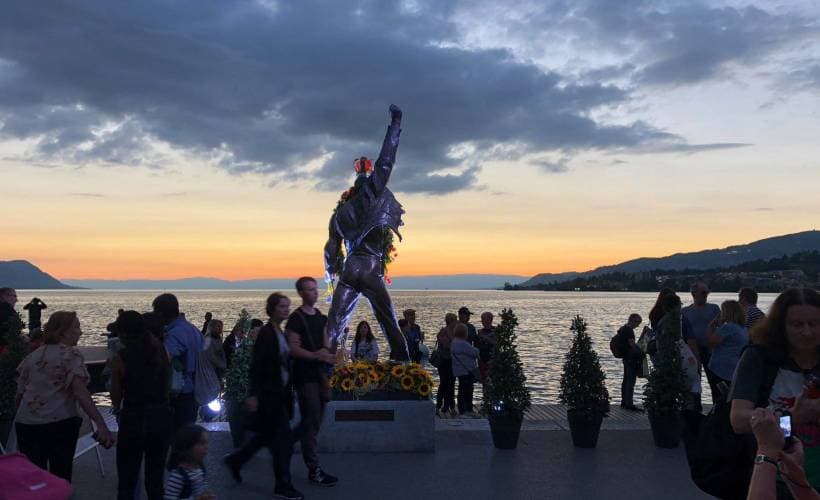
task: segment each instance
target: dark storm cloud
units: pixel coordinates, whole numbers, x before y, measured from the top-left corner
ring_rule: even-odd
[[[539,9],[530,8],[529,15],[514,21],[518,40],[526,38],[534,43],[558,39],[569,40],[573,48],[629,59],[622,63],[595,68],[579,75],[582,80],[595,79],[631,78],[636,84],[653,85],[685,85],[730,75],[734,64],[752,66],[763,63],[772,55],[783,49],[809,43],[820,34],[818,17],[781,8],[765,11],[766,3],[737,7],[708,2],[688,0],[653,1],[647,0],[579,0],[570,2],[559,0],[541,4]],[[515,13],[515,6],[505,5],[504,9]]]
[[[278,179],[301,176],[325,190],[346,185],[353,156],[377,156],[387,120],[387,106],[393,101],[405,109],[404,131],[393,186],[400,191],[438,194],[476,187],[480,161],[544,152],[653,147],[697,147],[649,124],[605,125],[590,117],[594,109],[628,102],[629,92],[615,85],[576,82],[516,60],[505,50],[463,50],[445,44],[455,31],[449,20],[451,2],[429,2],[414,10],[393,2],[249,2],[131,2],[115,5],[104,1],[35,2],[5,1],[0,10],[0,137],[38,140],[32,161],[98,162],[159,167],[165,158],[151,147],[158,142],[209,160],[236,174],[264,174]],[[330,158],[317,172],[302,168],[307,162]],[[669,73],[664,68],[649,71],[655,79]],[[452,151],[466,145],[470,154],[459,156]]]

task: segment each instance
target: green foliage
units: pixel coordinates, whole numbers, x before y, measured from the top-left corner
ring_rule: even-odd
[[[0,340],[0,419],[7,420],[13,418],[16,412],[17,368],[22,361],[29,353],[29,344],[22,335],[23,322],[17,314],[8,319],[3,336]]]
[[[483,403],[485,411],[500,415],[504,414],[519,417],[531,406],[530,393],[527,387],[522,363],[517,350],[515,329],[518,324],[517,318],[511,309],[504,309],[501,314],[501,323],[496,329],[497,343],[488,375],[488,381],[484,388],[483,395]]]
[[[243,331],[246,335],[251,330],[252,320],[252,316],[247,310],[243,308],[240,313],[238,323]]]
[[[666,416],[677,415],[683,408],[685,395],[689,390],[689,385],[686,374],[682,365],[682,359],[678,343],[681,337],[680,330],[680,311],[669,312],[663,320],[664,328],[659,334],[657,339],[658,353],[655,359],[654,367],[649,376],[644,391],[644,407],[650,413],[657,416]]]
[[[601,413],[605,415],[609,412],[609,394],[605,384],[606,377],[601,367],[597,353],[593,350],[591,340],[587,332],[587,324],[581,316],[576,316],[572,321],[571,330],[575,335],[571,348],[565,356],[565,361],[560,381],[559,401],[566,406],[568,410],[586,413]]]
[[[225,398],[236,403],[240,403],[244,402],[248,395],[249,385],[249,372],[251,364],[254,341],[249,337],[245,337],[235,352],[231,361],[231,365],[226,376],[226,383]]]

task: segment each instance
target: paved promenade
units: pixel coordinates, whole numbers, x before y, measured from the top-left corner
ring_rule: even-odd
[[[645,416],[615,409],[611,418],[605,419],[597,450],[576,449],[572,445],[562,408],[557,406],[539,406],[532,409],[525,422],[518,449],[511,451],[496,450],[493,446],[486,421],[479,419],[445,419],[437,421],[436,453],[358,454],[327,454],[322,456],[323,465],[330,472],[341,477],[338,487],[326,489],[309,485],[300,455],[294,455],[292,467],[295,485],[310,499],[414,499],[476,500],[481,499],[650,499],[661,498],[665,500],[710,498],[698,491],[689,478],[683,449],[665,450],[654,447]],[[264,450],[246,466],[243,485],[235,485],[219,461],[229,450],[230,438],[221,422],[212,426],[210,450],[207,465],[210,483],[220,499],[252,500],[270,498],[272,487],[271,460]],[[102,450],[107,475],[101,479],[94,452],[85,454],[75,462],[75,500],[116,498],[115,454],[113,450]]]

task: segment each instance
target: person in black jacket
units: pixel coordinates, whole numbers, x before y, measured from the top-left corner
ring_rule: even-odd
[[[242,447],[225,457],[224,461],[237,482],[241,482],[241,468],[261,447],[268,447],[273,459],[275,480],[274,496],[278,498],[293,499],[302,499],[303,495],[292,487],[290,467],[294,441],[291,430],[290,421],[294,412],[293,390],[290,381],[289,352],[288,344],[281,327],[281,322],[288,318],[290,311],[290,300],[281,293],[273,293],[267,298],[266,311],[270,318],[269,322],[260,330],[254,345],[249,376],[249,396],[246,402],[246,408],[254,417],[253,429],[255,433]]]

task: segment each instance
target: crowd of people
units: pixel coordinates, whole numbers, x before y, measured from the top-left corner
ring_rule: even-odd
[[[91,378],[77,344],[82,331],[77,313],[56,310],[41,329],[29,330],[41,340],[19,367],[17,427],[18,449],[40,467],[70,481],[74,451],[82,421],[75,400],[95,425],[97,440],[105,447],[116,445],[119,499],[130,499],[143,487],[149,499],[188,498],[207,500],[214,498],[202,463],[207,452],[207,432],[195,423],[201,417],[207,421],[211,401],[225,399],[235,451],[222,459],[235,481],[242,482],[242,467],[262,448],[268,448],[273,460],[275,498],[304,498],[293,486],[290,470],[294,442],[299,441],[309,483],[332,487],[339,480],[321,468],[317,439],[326,405],[331,397],[327,374],[340,356],[332,351],[326,328],[327,317],[317,309],[318,287],[315,279],[303,276],[294,285],[302,303],[292,310],[290,300],[282,293],[271,293],[266,302],[267,322],[252,317],[244,311],[225,337],[225,322],[208,312],[200,329],[186,318],[175,295],[164,293],[153,299],[150,313],[119,309],[116,319],[107,326],[110,357],[106,369],[113,412],[118,424],[116,439],[92,401],[87,387]],[[470,324],[471,310],[462,306],[457,315],[449,314],[436,338],[437,366],[441,381],[437,401],[439,415],[446,417],[458,414],[473,416],[473,384],[485,381],[495,341],[492,313],[483,313],[481,330]],[[352,360],[379,361],[380,351],[370,323],[361,320],[352,336],[345,335],[340,350]],[[411,361],[420,363],[431,355],[413,309],[406,309],[399,321]],[[0,299],[5,315],[15,314],[16,291],[3,288]],[[36,298],[28,313],[37,315],[46,305]],[[455,399],[455,380],[459,380],[458,404]],[[144,463],[144,484],[138,484]]]
[[[697,280],[691,287],[692,303],[683,308],[680,297],[671,289],[662,289],[649,316],[650,323],[636,341],[634,331],[643,321],[638,314],[632,314],[613,340],[613,344],[623,343],[623,360],[622,407],[642,411],[634,405],[633,396],[636,374],[641,373],[645,357],[654,358],[662,342],[679,350],[689,390],[685,399],[684,412],[688,426],[692,415],[702,418],[702,378],[704,374],[711,391],[713,404],[729,404],[729,424],[736,435],[755,435],[757,447],[748,493],[750,499],[777,498],[818,498],[820,488],[820,294],[811,288],[791,288],[778,295],[766,315],[757,306],[758,294],[752,288],[741,288],[737,300],[725,300],[720,305],[707,302],[710,291],[706,283]],[[679,321],[679,339],[668,334],[672,319]],[[744,457],[735,457],[740,468]],[[788,423],[778,426],[782,418]]]
[[[702,390],[701,379],[704,373],[714,398],[727,395],[736,367],[745,348],[749,343],[749,331],[767,317],[757,306],[758,294],[754,289],[745,287],[738,291],[738,300],[727,300],[718,305],[707,301],[711,290],[704,281],[696,281],[691,285],[690,292],[693,302],[684,308],[681,299],[674,290],[663,288],[659,293],[655,303],[648,315],[649,323],[636,338],[635,330],[644,322],[640,314],[632,313],[625,324],[617,332],[614,340],[619,346],[617,355],[622,358],[623,374],[621,389],[621,407],[633,411],[644,411],[634,403],[634,387],[639,376],[646,377],[648,373],[647,357],[654,361],[659,335],[667,329],[669,318],[679,318],[680,337],[677,341],[689,385],[686,406],[691,411],[702,411]]]
[[[230,421],[235,450],[223,459],[234,480],[242,482],[242,467],[263,447],[272,454],[276,498],[304,498],[293,486],[290,469],[294,443],[299,440],[310,483],[330,487],[339,480],[322,469],[316,440],[329,398],[328,369],[339,360],[326,333],[327,318],[315,307],[319,294],[316,280],[305,276],[295,283],[302,304],[293,310],[287,296],[273,292],[265,303],[267,321],[243,316],[223,340],[224,321],[207,314],[201,329],[187,321],[174,294],[161,294],[153,300],[151,313],[121,310],[109,328],[114,353],[109,362],[111,401],[119,423],[116,439],[88,393],[89,373],[76,346],[82,332],[80,320],[74,312],[55,311],[39,329],[30,354],[20,363],[15,425],[19,449],[34,463],[60,477],[71,479],[73,455],[81,423],[78,406],[90,417],[101,446],[117,446],[118,498],[131,498],[143,486],[149,498],[177,498],[214,499],[203,464],[208,446],[207,431],[195,424],[204,405],[220,394],[235,403],[227,408],[242,417]],[[620,404],[626,409],[642,411],[634,402],[635,378],[646,375],[648,362],[662,349],[679,349],[687,381],[685,411],[702,413],[701,380],[704,374],[714,401],[729,401],[731,426],[736,433],[757,436],[758,450],[749,498],[812,498],[820,484],[820,306],[820,296],[814,289],[788,289],[775,299],[767,315],[757,307],[757,294],[750,288],[741,289],[736,300],[710,304],[708,285],[700,280],[691,285],[692,302],[685,307],[673,289],[661,290],[639,337],[636,333],[644,318],[633,312],[613,339],[625,367]],[[493,314],[482,312],[480,330],[470,322],[473,313],[464,306],[456,314],[448,313],[430,351],[412,309],[405,310],[399,324],[413,362],[427,358],[438,371],[437,414],[442,417],[474,416],[473,385],[486,382],[496,340]],[[380,354],[371,326],[365,320],[357,324],[347,351],[353,360],[378,361]],[[0,327],[15,312],[16,292],[0,288]],[[772,423],[787,414],[796,443],[784,446],[784,433]],[[144,462],[144,486],[137,483]]]
[[[431,364],[436,367],[439,377],[439,384],[436,396],[436,409],[438,417],[451,418],[458,416],[477,417],[473,407],[474,384],[478,383],[485,384],[487,380],[487,373],[492,360],[492,354],[497,341],[493,324],[494,318],[491,312],[484,312],[481,316],[482,328],[478,331],[470,321],[473,313],[465,306],[458,309],[458,315],[451,313],[445,315],[445,326],[441,328],[436,337],[436,344],[430,359]],[[458,397],[455,391],[456,379],[458,383]]]

